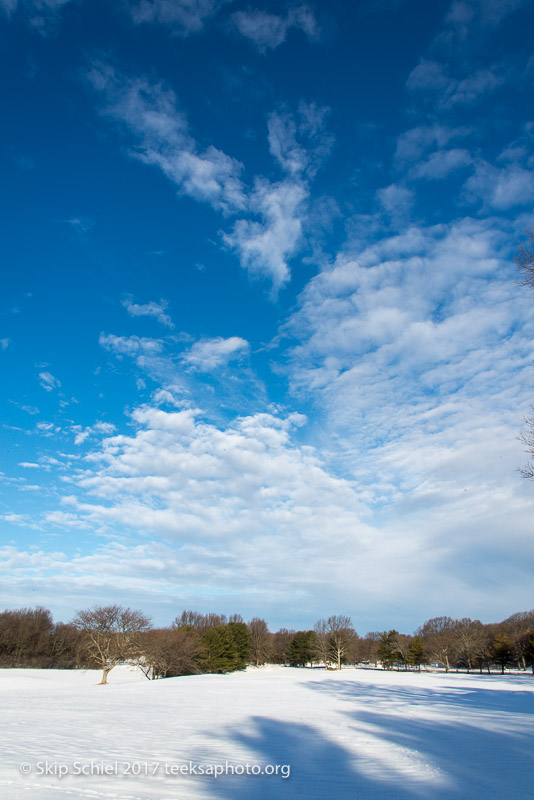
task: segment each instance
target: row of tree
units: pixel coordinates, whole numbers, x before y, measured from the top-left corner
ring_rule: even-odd
[[[363,637],[358,636],[349,617],[340,615],[318,620],[312,630],[298,631],[283,629],[271,634],[264,619],[254,618],[247,623],[238,614],[230,616],[184,611],[169,628],[151,628],[150,619],[140,611],[114,605],[96,607],[79,612],[69,624],[54,623],[51,612],[44,608],[9,610],[0,613],[0,667],[81,668],[101,668],[103,684],[109,673],[120,662],[137,663],[150,679],[200,673],[220,673],[244,669],[249,664],[259,666],[269,662],[291,666],[322,666],[339,670],[343,664],[360,664],[391,669],[418,669],[427,664],[441,665],[445,669],[490,670],[496,666],[503,672],[508,667],[534,671],[534,611],[516,613],[500,623],[484,624],[478,620],[438,617],[427,620],[413,635],[402,634],[394,630],[370,633]]]

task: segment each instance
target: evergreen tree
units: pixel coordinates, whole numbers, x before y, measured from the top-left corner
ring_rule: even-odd
[[[402,660],[398,645],[398,632],[394,629],[380,634],[380,644],[378,650],[378,657],[381,662],[384,669],[392,669],[395,663],[397,663]]]
[[[513,647],[511,641],[506,633],[496,634],[490,653],[492,658],[501,668],[501,673],[504,674],[505,667],[509,664],[513,657]]]
[[[312,661],[313,654],[312,649],[313,647],[314,631],[299,631],[294,636],[287,650],[287,660],[290,666],[305,666]]]
[[[231,672],[237,669],[240,662],[238,651],[233,635],[226,625],[220,625],[209,628],[202,633],[202,654],[200,659],[202,667],[206,672],[213,673]]]
[[[235,669],[240,670],[245,669],[250,657],[250,637],[247,625],[242,621],[229,622],[226,627],[232,637],[236,650],[236,664]]]
[[[420,672],[421,664],[425,662],[425,656],[423,644],[421,636],[415,636],[408,650],[407,663],[416,667]]]

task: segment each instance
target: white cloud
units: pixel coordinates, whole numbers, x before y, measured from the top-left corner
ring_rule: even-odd
[[[10,343],[10,339],[8,338],[4,338],[0,339],[0,349],[3,351],[7,349]]]
[[[109,435],[115,431],[115,426],[110,423],[99,421],[93,425],[84,428],[79,425],[73,425],[71,429],[75,433],[74,444],[79,445],[83,444],[88,439],[96,434]]]
[[[45,513],[42,520],[48,525],[71,528],[87,528],[87,526],[77,515],[68,513],[58,510]]]
[[[164,344],[159,340],[141,337],[134,335],[127,337],[101,333],[99,337],[99,344],[103,347],[116,355],[126,355],[131,357],[144,356],[151,356],[158,355],[162,350]]]
[[[449,109],[457,105],[468,105],[472,104],[482,97],[492,92],[504,83],[505,77],[500,66],[495,66],[491,69],[481,69],[474,72],[465,78],[456,78],[449,75],[447,68],[444,64],[423,58],[410,74],[407,81],[407,88],[413,91],[429,91],[437,94],[437,103],[443,109]]]
[[[33,522],[31,516],[27,514],[19,514],[12,512],[0,515],[0,519],[7,523],[36,530],[40,530],[40,527],[37,523]],[[29,487],[20,487],[23,488],[31,488]]]
[[[285,41],[289,32],[293,28],[302,30],[310,41],[316,41],[319,36],[319,28],[312,11],[306,4],[301,6],[289,8],[285,17],[265,12],[260,10],[242,11],[235,13],[232,18],[235,26],[241,35],[248,39],[257,47],[260,52],[265,53],[269,50],[275,49]]]
[[[417,161],[429,150],[436,148],[443,149],[454,139],[464,137],[470,133],[470,129],[458,127],[455,128],[438,124],[419,126],[409,130],[400,135],[397,141],[395,157],[396,161],[402,164]]]
[[[471,0],[467,3],[462,0],[456,0],[451,5],[445,17],[445,25],[454,30],[459,40],[464,41],[471,31],[470,27],[479,26],[492,28],[500,24],[504,18],[522,6],[527,5],[530,0]]]
[[[498,168],[485,161],[479,161],[473,174],[467,181],[464,188],[466,198],[473,203],[481,199],[484,206],[499,210],[504,210],[523,205],[529,205],[534,199],[534,173],[516,164],[512,163],[502,168]]]
[[[334,140],[332,135],[327,132],[325,122],[330,110],[326,107],[319,107],[315,104],[300,102],[297,114],[292,114],[286,111],[273,112],[268,119],[268,136],[270,152],[288,174],[295,177],[305,174],[309,177],[313,177],[331,151]]]
[[[517,417],[519,404],[526,409],[529,396],[528,366],[532,351],[528,318],[521,298],[517,298],[510,263],[501,264],[496,256],[505,238],[492,223],[467,220],[453,225],[416,230],[385,240],[361,252],[357,261],[346,256],[312,280],[302,295],[300,310],[295,314],[286,332],[294,334],[300,342],[293,350],[290,374],[294,391],[316,397],[336,430],[350,429],[358,447],[376,447],[377,442],[410,437],[412,431],[435,433],[427,413],[451,401],[458,422],[471,403],[478,411],[468,419],[475,428],[487,414],[505,415],[507,425]],[[451,437],[464,435],[444,422],[443,427]],[[520,319],[523,333],[516,331]]]
[[[83,237],[87,233],[94,227],[94,220],[90,218],[84,217],[83,218],[77,217],[73,217],[64,220],[77,234]]]
[[[50,372],[45,371],[39,373],[39,377],[40,385],[48,392],[50,392],[61,387],[60,381],[53,376]]]
[[[272,282],[275,294],[289,279],[290,275],[288,261],[296,252],[301,242],[302,234],[302,219],[308,192],[304,185],[293,181],[283,181],[276,184],[270,184],[263,180],[258,180],[250,201],[251,208],[262,217],[262,221],[238,220],[231,234],[224,235],[225,242],[237,251],[242,265],[253,275],[267,276]]]
[[[226,365],[230,360],[239,359],[248,354],[250,350],[250,346],[247,341],[239,337],[231,337],[229,338],[217,337],[212,339],[207,339],[197,342],[187,351],[182,356],[182,361],[189,367],[201,371],[212,371]]]
[[[473,161],[472,157],[468,150],[459,148],[455,148],[447,150],[439,150],[430,154],[426,159],[419,162],[409,172],[411,178],[424,178],[430,180],[438,180],[442,179],[451,173],[458,170],[472,165]]]
[[[245,202],[240,175],[243,165],[211,145],[203,152],[199,152],[196,143],[190,134],[185,114],[178,109],[177,100],[173,92],[160,83],[151,83],[141,78],[130,78],[121,74],[108,65],[98,63],[88,72],[88,80],[104,99],[103,114],[121,123],[137,143],[130,151],[131,156],[143,162],[157,167],[178,186],[181,193],[225,211],[234,211],[244,208]]]
[[[412,547],[437,558],[425,568],[436,584],[460,587],[464,600],[479,591],[491,603],[484,575],[494,562],[504,558],[523,586],[518,595],[525,602],[526,577],[533,551],[522,561],[532,507],[531,488],[522,483],[515,470],[524,460],[516,435],[522,416],[528,411],[534,389],[532,366],[534,325],[530,311],[530,298],[518,294],[509,253],[503,248],[511,236],[503,220],[465,220],[453,224],[417,229],[378,242],[362,251],[356,259],[347,253],[309,282],[301,297],[299,307],[284,334],[295,336],[288,373],[294,394],[323,410],[314,430],[314,440],[332,453],[333,463],[353,478],[361,494],[365,491],[377,526],[388,539],[396,529],[395,541],[409,571],[418,560]],[[449,609],[455,602],[428,585],[429,595]],[[463,567],[466,562],[489,565],[474,572]]]
[[[409,218],[414,201],[414,195],[412,191],[402,185],[396,184],[392,184],[377,191],[377,199],[384,210],[390,217],[394,225],[400,225],[404,226]]]
[[[133,21],[137,24],[159,24],[168,28],[174,33],[184,37],[201,31],[208,20],[215,15],[222,6],[230,0],[140,0],[136,2],[131,2],[129,7]]]
[[[58,13],[70,0],[0,0],[0,7],[8,17],[19,9],[24,13],[29,24],[42,32],[46,31],[48,27],[56,22]]]
[[[159,322],[165,326],[170,328],[174,328],[174,324],[169,316],[166,312],[168,305],[168,301],[160,299],[159,303],[153,301],[146,304],[140,304],[134,303],[132,297],[127,297],[121,303],[126,309],[129,315],[134,317],[143,316],[153,317]]]
[[[318,617],[326,606],[354,610],[371,605],[377,615],[391,615],[392,603],[400,607],[399,596],[425,596],[425,616],[441,613],[503,616],[500,574],[488,583],[477,557],[489,549],[508,557],[520,546],[521,558],[513,588],[507,595],[510,612],[522,607],[530,589],[530,571],[524,566],[533,554],[530,530],[532,503],[518,478],[503,481],[502,465],[491,464],[492,436],[499,435],[499,455],[509,465],[516,455],[501,439],[506,430],[485,415],[477,428],[464,424],[461,442],[424,434],[406,419],[400,441],[384,442],[367,458],[354,454],[348,480],[332,474],[313,448],[297,444],[295,430],[307,421],[298,415],[253,414],[221,427],[202,421],[199,410],[167,411],[144,405],[131,415],[138,428],[134,435],[107,437],[78,471],[74,470],[62,506],[43,515],[47,526],[92,529],[104,537],[91,554],[68,557],[61,553],[26,553],[4,547],[2,563],[16,586],[32,574],[42,597],[50,584],[70,596],[81,590],[117,597],[117,575],[121,575],[120,596],[132,604],[179,602],[184,608],[215,601],[216,608],[287,619],[287,596],[293,596],[292,614]],[[458,420],[470,410],[454,403],[427,410],[429,428],[451,417]],[[375,399],[374,412],[388,413]],[[365,480],[365,469],[373,472],[373,481]],[[503,542],[502,524],[508,532]]]
[[[274,184],[263,178],[256,178],[253,190],[248,190],[241,181],[242,164],[211,145],[201,154],[194,140],[190,135],[185,115],[178,109],[175,94],[161,84],[150,83],[144,79],[124,77],[108,65],[96,64],[89,74],[89,81],[104,99],[103,114],[125,125],[127,132],[139,143],[130,152],[133,157],[157,167],[179,187],[181,193],[208,203],[224,213],[251,215],[262,220],[238,218],[231,233],[223,233],[223,240],[238,252],[241,264],[253,275],[266,277],[273,282],[273,294],[290,279],[288,260],[294,255],[301,242],[303,206],[309,190],[298,176]],[[312,146],[306,155],[301,146],[290,145],[291,131],[271,131],[271,145],[284,167],[288,168],[298,160],[297,150],[302,154],[308,174],[312,175],[332,145],[331,137],[323,131],[323,121],[327,111],[312,104],[300,103],[298,131]],[[278,128],[272,117],[271,126]]]

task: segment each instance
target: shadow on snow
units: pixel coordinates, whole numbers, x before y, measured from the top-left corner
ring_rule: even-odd
[[[341,800],[373,800],[386,797],[392,800],[411,800],[430,797],[437,800],[471,800],[478,795],[490,800],[530,795],[534,768],[532,745],[534,738],[534,694],[520,687],[516,690],[454,687],[443,690],[417,687],[377,687],[338,680],[305,685],[314,692],[334,693],[339,699],[339,727],[331,733],[344,741],[328,740],[320,728],[304,724],[286,723],[263,717],[253,717],[247,729],[227,731],[224,740],[241,746],[246,754],[241,763],[291,765],[291,775],[287,780],[279,776],[228,776],[212,781],[209,794],[215,798],[273,800],[321,799],[333,796]]]

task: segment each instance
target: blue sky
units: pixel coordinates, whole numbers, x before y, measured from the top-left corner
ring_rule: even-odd
[[[526,459],[517,437],[534,395],[532,296],[517,284],[513,256],[531,223],[534,200],[532,1],[516,0],[437,2],[242,3],[235,0],[123,0],[115,4],[82,0],[0,0],[3,123],[1,127],[3,292],[0,313],[0,361],[3,375],[0,480],[1,598],[4,608],[42,604],[67,621],[79,607],[117,602],[146,610],[158,624],[169,624],[183,608],[265,617],[272,627],[308,628],[322,615],[350,614],[359,633],[393,626],[408,633],[430,616],[447,615],[494,621],[532,606],[533,487],[516,472]]]

